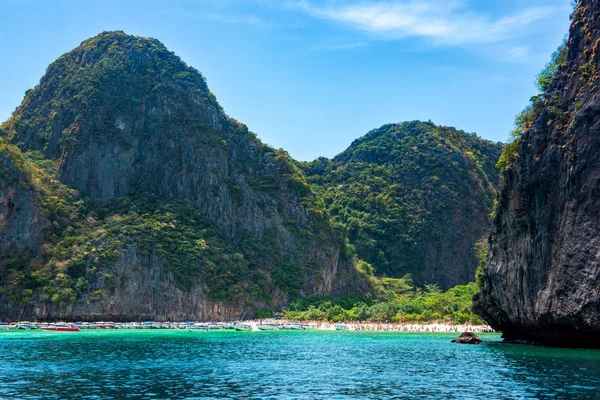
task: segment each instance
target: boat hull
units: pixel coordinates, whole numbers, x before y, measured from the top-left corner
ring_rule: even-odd
[[[80,332],[80,329],[76,327],[43,327],[45,328],[40,328],[45,331],[56,332]]]
[[[250,326],[236,326],[233,328],[237,331],[252,331],[252,327]]]
[[[279,330],[279,328],[275,326],[263,325],[258,325],[258,329],[264,331],[268,331]]]

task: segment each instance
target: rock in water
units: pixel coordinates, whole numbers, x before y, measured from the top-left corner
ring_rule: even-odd
[[[600,89],[600,0],[581,0],[574,14],[566,49],[566,59],[561,64],[546,94],[538,104],[535,122],[524,134],[519,144],[515,161],[506,168],[500,190],[493,231],[490,237],[490,251],[484,271],[482,292],[474,297],[474,310],[496,330],[501,330],[508,340],[527,340],[549,345],[583,347],[600,347]]]
[[[478,336],[471,332],[465,332],[458,337],[459,338],[454,339],[451,341],[452,343],[465,344],[478,344],[482,343],[482,341]]]

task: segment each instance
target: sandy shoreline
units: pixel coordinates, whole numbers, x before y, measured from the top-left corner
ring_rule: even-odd
[[[85,322],[69,323],[65,322],[47,323],[41,323],[25,321],[14,323],[0,323],[0,331],[25,330],[33,330],[59,326],[70,326],[77,327],[82,330],[95,329],[127,329],[150,330],[158,329],[203,330],[236,330],[236,328],[243,328],[254,331],[267,330],[291,330],[348,331],[397,332],[432,333],[460,333],[464,332],[483,333],[490,333],[494,332],[488,325],[457,325],[445,323],[409,324],[368,322],[358,322],[338,323],[318,321],[296,321],[264,319],[262,320],[250,320],[230,322],[151,322],[153,321],[124,323],[106,322]]]
[[[360,331],[378,331],[401,332],[439,332],[443,333],[446,332],[450,333],[455,332],[472,332],[476,333],[489,332],[491,333],[495,331],[490,327],[486,325],[477,326],[469,325],[460,325],[433,323],[429,324],[400,324],[384,323],[362,322],[354,322],[350,323],[341,323],[349,328],[347,330]],[[335,330],[338,324],[326,322],[314,322],[319,330]]]

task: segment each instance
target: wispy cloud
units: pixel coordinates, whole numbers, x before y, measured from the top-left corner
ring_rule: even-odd
[[[250,25],[258,27],[263,28],[269,25],[267,22],[255,16],[249,15],[230,16],[219,14],[209,14],[205,16],[205,18],[220,22],[229,24],[246,25]]]
[[[516,46],[508,49],[507,54],[508,52],[508,58],[510,61],[519,62],[527,60],[530,56],[531,50],[529,47],[525,46]]]
[[[201,13],[181,12],[180,14],[193,19],[201,20],[214,21],[226,24],[239,25],[244,25],[253,26],[259,28],[267,28],[272,26],[272,24],[260,18],[253,15],[239,14],[241,15],[229,15],[218,13]]]
[[[535,7],[525,8],[509,16],[494,17],[470,10],[462,0],[384,0],[349,2],[330,1],[326,3],[316,3],[310,0],[289,0],[286,4],[317,18],[334,21],[379,37],[390,39],[400,39],[410,37],[419,37],[428,39],[437,44],[446,45],[457,45],[495,43],[524,35],[531,31],[535,23],[565,13],[567,7]]]

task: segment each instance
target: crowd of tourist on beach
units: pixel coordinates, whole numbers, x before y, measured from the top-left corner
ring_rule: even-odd
[[[460,332],[491,333],[495,331],[490,326],[486,325],[469,325],[471,324],[460,325],[441,323],[416,324],[390,323],[356,322],[351,322],[353,323],[345,324],[348,328],[348,330],[361,331],[378,331],[401,332],[419,332],[423,333],[430,332],[434,333],[437,332],[441,333]],[[336,324],[320,322],[323,327],[322,330],[328,330],[335,329]]]

